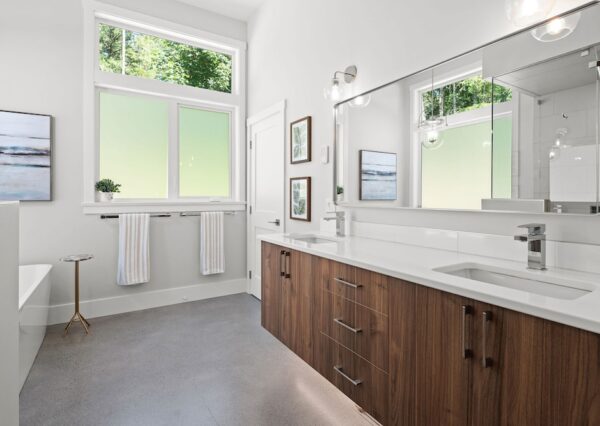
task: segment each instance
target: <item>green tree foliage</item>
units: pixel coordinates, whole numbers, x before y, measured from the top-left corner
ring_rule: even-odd
[[[100,67],[102,71],[112,72],[152,79],[183,85],[230,93],[232,77],[232,56],[153,36],[100,24]],[[125,58],[122,54],[123,37],[125,37]]]
[[[432,91],[425,92],[422,96],[424,113],[427,119],[434,117],[446,116],[461,112],[478,109],[495,103],[505,102],[512,99],[512,91],[502,86],[483,79],[481,76],[475,76],[452,83]]]

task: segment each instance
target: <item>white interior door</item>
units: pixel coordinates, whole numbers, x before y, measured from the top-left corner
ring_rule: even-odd
[[[248,163],[248,196],[249,208],[247,232],[248,232],[247,262],[249,270],[249,293],[260,299],[261,291],[260,242],[256,239],[259,234],[284,232],[285,171],[285,100],[247,120],[247,134],[249,146]]]

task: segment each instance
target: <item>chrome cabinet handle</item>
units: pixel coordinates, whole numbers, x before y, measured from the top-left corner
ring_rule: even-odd
[[[280,276],[284,277],[285,275],[284,268],[285,270],[285,255],[286,251],[285,250],[281,250],[280,255]]]
[[[355,386],[361,385],[362,381],[363,380],[357,379],[353,379],[350,377],[343,371],[341,366],[333,366],[334,370],[340,375]]]
[[[337,277],[333,279],[335,280],[335,281],[342,284],[352,288],[357,288],[362,287],[362,284],[355,284],[342,279],[338,277]]]
[[[473,314],[473,308],[469,305],[462,305],[462,355],[463,359],[467,359],[472,357],[473,353],[471,349],[467,348],[467,341],[466,343],[467,337],[466,338],[467,330],[467,316]]]
[[[339,318],[334,318],[333,321],[337,324],[356,334],[362,332],[362,329],[358,328],[354,328],[344,322]]]
[[[290,278],[291,276],[290,267],[291,259],[290,261],[291,253],[292,252],[286,251],[285,254],[285,273],[284,277],[286,278]]]
[[[492,321],[492,311],[484,311],[482,317],[482,364],[483,368],[487,368],[492,366],[493,360],[486,355],[487,337],[487,323]]]
[[[273,220],[275,221],[268,221],[267,223],[275,224],[276,226],[280,226],[280,220],[278,219]]]

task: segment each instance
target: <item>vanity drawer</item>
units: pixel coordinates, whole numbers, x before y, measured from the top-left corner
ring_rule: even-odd
[[[324,275],[320,277],[324,289],[335,294],[382,313],[387,314],[388,310],[387,302],[389,282],[394,279],[377,273],[337,262],[322,259],[329,264],[321,270]]]
[[[387,316],[327,291],[323,289],[320,317],[320,331],[367,360],[383,370],[388,372],[388,320]]]
[[[386,424],[387,406],[387,391],[388,375],[352,352],[338,344],[323,334],[320,334],[320,353],[317,362],[318,371],[358,405],[382,424]]]

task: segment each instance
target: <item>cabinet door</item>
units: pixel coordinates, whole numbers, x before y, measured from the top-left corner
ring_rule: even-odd
[[[415,424],[428,426],[437,425],[467,425],[470,394],[470,373],[472,369],[472,359],[464,356],[471,336],[467,336],[470,325],[471,315],[465,315],[472,309],[471,302],[467,299],[418,285],[416,292],[416,319],[415,330],[416,334],[415,377]]]
[[[390,396],[388,420],[391,425],[415,425],[415,344],[416,336],[415,331],[416,317],[415,302],[417,285],[394,279],[389,284],[389,369],[390,379],[389,392]]]
[[[280,334],[281,341],[308,363],[312,364],[312,288],[313,284],[312,275],[312,256],[306,253],[285,249],[284,269],[285,273],[281,289]]]
[[[499,424],[505,425],[522,424],[530,426],[595,425],[600,424],[600,335],[508,310],[504,310],[500,348],[501,357],[499,366],[501,385]]]
[[[261,284],[261,325],[268,331],[276,337],[280,338],[280,329],[279,325],[280,319],[280,303],[284,255],[285,251],[283,248],[266,242],[262,242],[261,247],[261,267],[262,271]]]
[[[473,308],[472,371],[472,398],[470,406],[470,423],[477,426],[486,425],[492,426],[500,424],[500,419],[501,383],[501,372],[504,367],[501,352],[501,345],[504,321],[503,315],[504,309],[494,306],[474,301]]]

